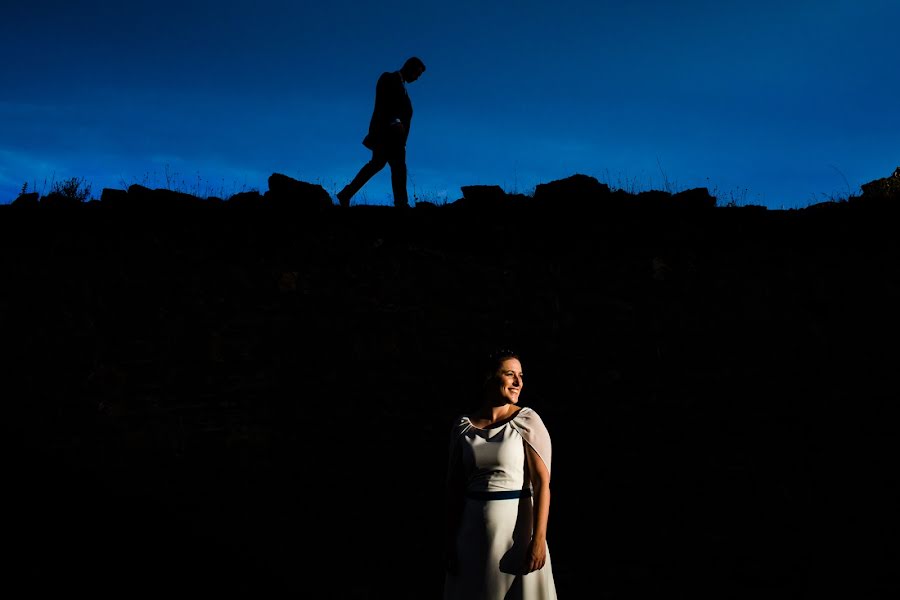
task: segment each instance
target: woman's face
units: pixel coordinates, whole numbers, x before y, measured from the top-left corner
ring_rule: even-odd
[[[497,379],[499,386],[499,391],[500,395],[507,403],[516,404],[523,387],[523,378],[522,367],[518,359],[508,358],[503,361],[498,371]]]

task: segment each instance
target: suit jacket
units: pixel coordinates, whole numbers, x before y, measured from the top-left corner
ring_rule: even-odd
[[[376,87],[375,104],[367,135],[361,143],[370,149],[404,146],[408,137],[413,111],[411,102],[406,90],[399,71],[383,73],[379,78]],[[404,125],[402,133],[397,128],[390,125],[397,119]]]

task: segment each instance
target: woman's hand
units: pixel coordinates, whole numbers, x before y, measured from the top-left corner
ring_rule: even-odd
[[[445,564],[446,572],[451,575],[455,576],[459,574],[459,569],[458,558],[456,553],[455,548],[446,550],[446,559]]]
[[[524,574],[539,570],[546,564],[546,552],[547,550],[546,543],[542,541],[538,542],[533,539],[529,545],[526,555],[525,561],[523,567]]]

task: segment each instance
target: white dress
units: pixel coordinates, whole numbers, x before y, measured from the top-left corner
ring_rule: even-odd
[[[461,444],[462,467],[465,477],[467,494],[456,542],[456,549],[459,568],[457,574],[445,576],[444,600],[553,600],[557,598],[548,549],[545,567],[522,576],[521,569],[532,533],[532,498],[530,494],[508,499],[481,499],[486,496],[511,495],[524,489],[530,492],[530,483],[525,480],[526,467],[525,444],[531,445],[550,470],[550,438],[542,421],[533,409],[524,406],[511,420],[497,427],[486,429],[475,428],[466,417],[460,417],[454,430],[450,445]],[[451,457],[455,455],[451,446]]]

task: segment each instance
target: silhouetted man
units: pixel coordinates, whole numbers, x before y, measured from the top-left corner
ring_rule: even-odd
[[[379,77],[376,88],[375,104],[368,132],[362,143],[373,152],[371,160],[363,166],[353,180],[337,193],[337,197],[342,207],[349,207],[352,196],[373,176],[389,163],[390,167],[395,208],[409,208],[406,184],[407,177],[406,160],[406,144],[413,112],[412,105],[406,89],[406,84],[416,81],[426,69],[424,64],[418,57],[410,57],[399,71],[385,72]]]

